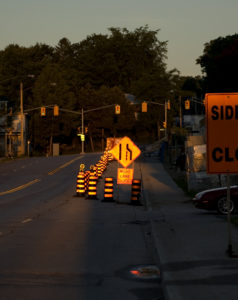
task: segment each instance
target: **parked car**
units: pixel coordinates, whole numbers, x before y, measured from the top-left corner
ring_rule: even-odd
[[[193,200],[193,204],[194,204],[196,208],[211,210],[216,210],[221,214],[227,214],[228,210],[227,203],[227,187],[219,187],[221,188],[217,188],[205,190],[198,193],[194,196]],[[238,186],[236,185],[235,185],[230,187],[230,196],[231,200],[230,205],[230,212],[233,214],[238,207]]]

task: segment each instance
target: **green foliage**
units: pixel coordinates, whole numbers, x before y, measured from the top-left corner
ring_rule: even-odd
[[[136,136],[140,134],[140,130],[144,128],[151,136],[156,135],[158,118],[163,119],[163,107],[154,107],[148,110],[148,114],[140,115],[138,106],[130,104],[125,97],[125,93],[134,94],[139,101],[148,100],[162,103],[170,97],[172,90],[174,95],[178,90],[179,74],[177,70],[167,71],[165,62],[167,51],[167,42],[158,40],[159,30],[150,30],[147,25],[131,31],[125,28],[109,28],[109,33],[105,35],[101,34],[93,34],[80,42],[72,44],[67,38],[62,38],[54,48],[44,44],[37,44],[28,48],[15,45],[10,45],[0,52],[0,96],[4,96],[13,102],[13,112],[19,111],[19,90],[20,82],[23,82],[24,91],[23,95],[24,101],[24,110],[57,104],[61,108],[78,112],[90,110],[85,115],[85,124],[89,129],[89,136],[101,138],[101,129],[105,129],[105,136],[122,135]],[[77,127],[81,126],[81,116],[60,111],[60,115],[56,119],[52,113],[52,109],[47,108],[47,114],[45,118],[40,117],[40,111],[29,111],[29,137],[35,150],[40,151],[46,148],[52,135],[54,136],[54,141],[65,143],[71,143],[76,136]],[[93,109],[114,104],[121,104],[121,114],[115,117],[113,106],[100,110]],[[135,119],[135,112],[139,113],[138,120]],[[33,74],[35,78],[27,76]],[[143,124],[139,124],[142,120]]]
[[[197,59],[197,64],[200,64],[203,72],[205,75],[205,80],[206,88],[207,92],[236,92],[238,87],[236,75],[236,71],[238,67],[238,33],[233,35],[229,35],[225,37],[220,37],[209,42],[205,44],[204,50],[202,55]]]

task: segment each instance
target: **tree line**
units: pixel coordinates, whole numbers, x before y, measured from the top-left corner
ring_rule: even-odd
[[[141,142],[157,138],[158,128],[164,119],[163,106],[148,107],[148,113],[140,114],[140,106],[130,104],[124,94],[133,94],[139,102],[146,101],[151,101],[163,104],[167,99],[171,99],[171,120],[178,112],[178,95],[203,97],[206,92],[216,88],[228,87],[221,79],[215,87],[219,75],[218,68],[214,70],[218,60],[221,67],[229,69],[225,62],[228,57],[237,60],[237,35],[221,41],[215,40],[205,45],[204,53],[197,61],[201,66],[205,77],[182,77],[177,69],[167,70],[167,41],[162,41],[158,39],[159,30],[150,30],[148,26],[144,26],[131,31],[125,28],[108,28],[108,34],[94,34],[77,43],[72,43],[66,38],[62,38],[55,47],[44,44],[38,44],[28,47],[24,47],[14,44],[8,45],[4,50],[0,51],[0,98],[8,100],[8,106],[14,113],[19,111],[19,83],[23,82],[24,110],[28,110],[32,108],[56,104],[65,109],[80,112],[82,108],[87,110],[115,103],[121,105],[121,114],[116,117],[113,108],[90,112],[85,115],[85,124],[88,128],[88,140],[101,140],[102,136],[117,136],[128,135]],[[28,112],[29,126],[29,137],[35,150],[41,152],[48,146],[50,137],[54,135],[54,141],[63,144],[78,144],[77,132],[81,122],[81,116],[60,111],[59,117],[54,117],[51,109],[47,109],[46,118],[41,117],[39,111]],[[223,50],[221,57],[217,54],[223,46],[231,51]],[[222,77],[228,82],[228,74]],[[216,80],[211,79],[216,74]],[[230,83],[229,88],[234,88]],[[236,51],[230,50],[235,47]],[[231,82],[235,84],[235,79]],[[215,54],[219,56],[214,58]]]

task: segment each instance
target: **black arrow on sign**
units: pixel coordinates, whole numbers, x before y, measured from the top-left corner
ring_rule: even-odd
[[[126,148],[127,150],[130,154],[130,160],[132,160],[132,151],[133,150],[129,149],[129,144],[127,144]],[[126,161],[127,159],[127,152],[126,154]]]

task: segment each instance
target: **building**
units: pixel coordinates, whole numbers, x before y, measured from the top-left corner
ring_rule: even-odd
[[[23,122],[21,122],[21,115],[20,113],[14,114],[8,110],[8,101],[0,100],[0,157],[14,157],[19,156],[25,154],[26,146],[26,118],[24,114],[23,118]],[[21,143],[21,123],[23,124],[23,149]]]

